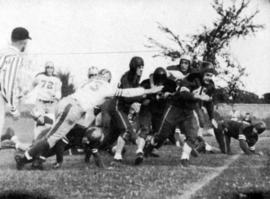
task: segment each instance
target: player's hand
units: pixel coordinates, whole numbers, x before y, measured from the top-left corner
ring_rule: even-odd
[[[37,123],[41,125],[42,125],[46,122],[45,121],[43,116],[39,116],[37,119]]]
[[[212,119],[211,122],[214,128],[217,129],[218,125],[215,119]]]
[[[148,94],[161,92],[164,86],[154,86],[150,89],[147,89],[147,92]]]
[[[15,108],[11,108],[10,112],[14,120],[18,120],[20,116],[20,112]]]
[[[210,101],[212,98],[207,95],[203,94],[201,95],[197,93],[195,93],[194,96],[194,98],[199,99],[203,101]]]
[[[142,105],[145,106],[149,105],[151,101],[150,99],[145,99],[144,101],[143,99]]]

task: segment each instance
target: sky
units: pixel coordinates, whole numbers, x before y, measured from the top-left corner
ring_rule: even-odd
[[[29,63],[31,63],[31,72],[36,73],[44,70],[44,63],[49,60],[55,63],[56,68],[72,72],[75,85],[86,79],[87,70],[91,65],[110,69],[113,74],[113,82],[116,83],[124,72],[128,70],[129,61],[134,56],[142,56],[145,61],[144,79],[158,66],[166,66],[178,63],[178,60],[174,61],[160,57],[153,59],[154,52],[146,52],[147,37],[150,36],[166,44],[173,44],[157,28],[157,22],[169,27],[183,38],[187,35],[199,32],[203,25],[211,25],[212,21],[217,17],[211,5],[211,0],[96,0],[79,0],[75,1],[69,0],[0,0],[0,31],[1,35],[0,42],[0,47],[6,46],[10,39],[11,30],[15,27],[22,26],[28,29],[32,38],[27,49]],[[244,78],[245,89],[260,95],[270,91],[270,3],[266,0],[254,0],[247,13],[253,12],[257,7],[260,11],[255,21],[265,25],[265,29],[250,37],[233,41],[230,47],[231,52],[241,65],[247,68],[248,77]]]

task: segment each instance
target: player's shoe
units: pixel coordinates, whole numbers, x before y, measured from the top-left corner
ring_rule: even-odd
[[[184,167],[188,167],[189,165],[189,160],[187,159],[181,159],[181,165]]]
[[[29,162],[25,157],[23,154],[16,154],[15,156],[16,166],[17,170],[21,170],[24,166],[25,164]]]
[[[140,152],[136,154],[135,165],[140,165],[143,161],[144,156],[142,152]]]
[[[10,140],[15,134],[14,130],[11,128],[7,128],[6,132],[1,136],[1,141],[8,140]]]
[[[146,141],[145,148],[144,146],[144,151],[145,157],[149,157],[150,155],[151,154],[152,154],[154,149],[154,145],[152,145],[150,141]]]
[[[114,157],[113,161],[110,163],[110,165],[115,167],[119,167],[123,165],[123,159],[121,158]]]
[[[56,169],[60,169],[62,167],[62,163],[60,162],[61,163],[56,162],[54,163],[53,164],[53,168]]]
[[[200,155],[198,151],[196,151],[198,150],[193,148],[191,152],[191,155],[194,157],[199,157]]]

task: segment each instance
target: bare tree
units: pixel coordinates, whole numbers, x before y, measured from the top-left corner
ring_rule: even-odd
[[[57,75],[60,79],[62,83],[62,89],[61,87],[62,97],[63,97],[67,96],[75,92],[75,87],[71,80],[71,76],[70,72],[64,72],[60,70],[60,71],[57,72]]]
[[[228,51],[228,48],[232,40],[236,38],[242,38],[249,35],[253,35],[259,30],[263,28],[264,26],[260,24],[255,24],[254,19],[259,12],[258,9],[251,13],[247,14],[246,11],[250,6],[250,1],[246,0],[236,1],[232,0],[230,4],[225,7],[222,0],[214,0],[212,4],[213,9],[215,10],[218,16],[216,20],[215,19],[210,27],[203,26],[201,32],[197,34],[193,34],[186,36],[186,40],[182,39],[179,35],[175,33],[169,28],[158,23],[158,29],[167,35],[169,39],[173,41],[176,45],[176,47],[170,47],[157,41],[157,40],[151,37],[148,38],[148,43],[147,47],[156,49],[157,48],[161,50],[159,54],[153,56],[162,56],[170,58],[173,61],[178,58],[184,53],[188,53],[192,55],[196,58],[198,57],[206,61],[210,61],[214,63],[222,79],[226,80],[228,93],[233,95],[240,87],[244,85],[240,78],[246,76],[245,67],[241,66],[239,63],[235,64],[235,61]],[[234,70],[233,74],[230,72]]]

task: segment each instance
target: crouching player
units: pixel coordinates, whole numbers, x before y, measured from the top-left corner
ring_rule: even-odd
[[[87,111],[93,110],[95,106],[102,104],[107,99],[105,98],[115,96],[130,97],[141,96],[147,94],[156,93],[161,91],[163,87],[162,86],[156,87],[149,89],[138,88],[124,89],[117,89],[112,87],[109,83],[111,79],[111,75],[110,71],[104,69],[99,72],[97,77],[91,80],[83,85],[73,94],[67,97],[62,99],[59,103],[57,107],[56,114],[56,120],[49,132],[47,133],[46,138],[37,141],[25,152],[23,156],[19,155],[15,155],[15,160],[17,165],[17,169],[22,169],[25,164],[43,155],[51,148],[61,139],[75,126],[78,121],[82,119]]]
[[[245,154],[250,155],[255,154],[260,155],[260,153],[255,152],[255,145],[258,141],[259,135],[265,131],[266,127],[265,123],[261,121],[254,124],[250,124],[244,123],[240,121],[228,120],[230,121],[223,121],[218,124],[218,128],[215,129],[215,135],[221,151],[222,153],[231,154],[232,154],[230,146],[231,137],[232,138],[239,140],[239,145],[242,150]]]
[[[64,137],[57,142],[54,147],[51,148],[47,151],[41,156],[37,158],[32,161],[32,169],[37,169],[42,170],[43,168],[42,162],[47,158],[56,155],[56,161],[53,165],[53,168],[56,169],[61,168],[64,158],[64,152],[76,146],[84,148],[85,152],[85,162],[89,162],[91,156],[93,155],[96,165],[101,168],[105,168],[98,152],[98,149],[103,140],[104,136],[101,127],[93,127],[87,128],[83,126],[79,125],[75,125],[69,133]],[[5,148],[14,148],[17,150],[16,153],[19,154],[31,147],[31,143],[24,143],[19,140],[12,130],[9,129],[2,137]],[[50,127],[42,131],[36,139],[36,141],[46,138],[47,134],[50,130]]]

